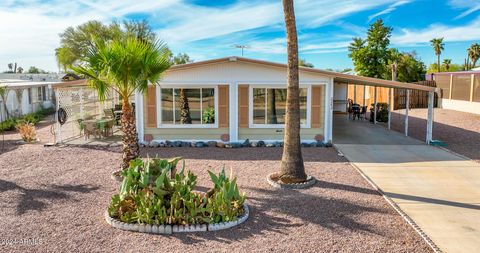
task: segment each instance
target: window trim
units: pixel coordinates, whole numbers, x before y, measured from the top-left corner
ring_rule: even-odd
[[[158,84],[156,87],[156,98],[157,120],[157,128],[162,128],[179,129],[186,128],[184,129],[193,128],[218,128],[218,84],[203,85],[199,85],[181,84],[170,85]],[[214,89],[214,97],[215,119],[215,124],[162,124],[162,110],[161,101],[162,89],[182,89],[180,88],[187,89]],[[203,103],[201,103],[201,108],[203,111]]]
[[[277,89],[287,89],[286,84],[280,85],[282,84],[273,84],[269,85],[263,84],[264,85],[256,84],[250,84],[249,87],[249,128],[255,128],[278,129],[284,129],[286,124],[253,124],[253,89],[258,88],[262,88],[266,89],[270,88]],[[306,108],[307,106],[306,119],[306,124],[301,124],[300,128],[307,128],[305,129],[311,128],[311,91],[312,85],[310,84],[304,85],[306,84],[299,84],[300,88],[307,88],[307,101]]]

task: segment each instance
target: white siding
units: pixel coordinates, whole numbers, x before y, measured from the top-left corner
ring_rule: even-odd
[[[192,66],[191,68],[177,69],[169,70],[165,75],[160,83],[216,83],[222,83],[226,84],[233,83],[247,83],[287,83],[287,68],[270,66],[261,64],[242,62],[223,62],[206,65]],[[329,77],[323,76],[319,74],[300,71],[300,83],[307,83],[311,82],[318,83],[325,83],[329,82]]]

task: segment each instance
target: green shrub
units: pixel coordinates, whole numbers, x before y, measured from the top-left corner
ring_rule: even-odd
[[[17,122],[15,118],[10,118],[0,123],[0,131],[7,131],[14,130],[16,126]]]
[[[212,223],[235,220],[243,211],[243,204],[246,198],[245,194],[240,195],[235,178],[226,177],[223,169],[219,176],[209,172],[214,184],[213,189],[207,193],[194,192],[197,177],[189,171],[185,172],[184,163],[180,172],[176,172],[176,165],[182,158],[174,158],[169,160],[157,159],[149,159],[145,161],[138,159],[131,161],[130,167],[122,172],[124,178],[119,193],[112,197],[108,210],[110,216],[128,223],[163,224],[180,224],[178,225]]]
[[[45,108],[41,107],[37,112],[31,113],[18,117],[13,117],[6,120],[5,121],[0,123],[0,131],[8,131],[16,129],[17,125],[27,123],[31,123],[35,125],[40,121],[47,116],[52,114],[55,112],[55,108]]]
[[[215,121],[215,111],[214,107],[209,107],[205,109],[204,108],[202,118],[203,122],[208,124],[209,123],[214,123]]]

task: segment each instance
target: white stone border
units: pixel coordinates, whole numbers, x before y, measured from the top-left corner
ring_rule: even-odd
[[[280,183],[271,179],[271,177],[276,173],[272,173],[267,176],[267,180],[270,185],[276,188],[285,189],[303,189],[308,188],[312,186],[316,183],[316,179],[313,176],[307,175],[307,181],[300,183],[288,184]]]
[[[123,181],[123,176],[121,174],[122,170],[116,170],[112,172],[111,177],[114,180],[120,183],[124,182]],[[117,173],[120,172],[120,175],[116,175],[116,173]]]
[[[216,231],[230,228],[241,224],[247,220],[249,216],[249,207],[245,202],[243,205],[244,213],[240,216],[235,221],[210,224],[183,225],[161,225],[139,224],[126,223],[116,219],[109,216],[108,211],[105,212],[105,219],[107,223],[114,227],[118,229],[129,231],[144,233],[161,234],[168,234],[188,232],[197,232]]]

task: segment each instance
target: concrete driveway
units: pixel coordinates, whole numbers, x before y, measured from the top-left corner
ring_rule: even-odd
[[[395,132],[389,131],[382,127],[364,122],[345,122],[342,118],[333,122],[337,128],[334,132],[334,141],[338,150],[368,177],[410,217],[431,239],[443,252],[479,252],[480,248],[480,164],[438,148],[425,145],[418,141]],[[352,131],[361,135],[351,133]]]

